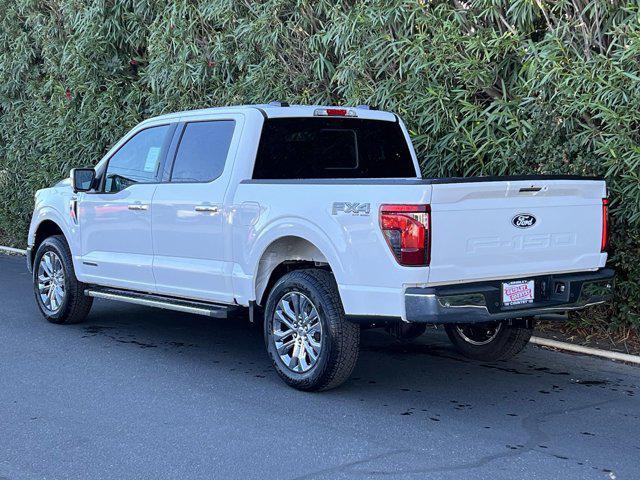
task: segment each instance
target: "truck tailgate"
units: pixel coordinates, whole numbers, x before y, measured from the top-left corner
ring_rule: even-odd
[[[552,273],[594,270],[605,265],[606,254],[601,253],[602,223],[602,199],[607,196],[604,180],[548,179],[541,178],[533,180],[501,181],[459,181],[452,183],[434,183],[431,198],[432,224],[431,265],[428,282],[433,285],[494,279],[519,278]]]

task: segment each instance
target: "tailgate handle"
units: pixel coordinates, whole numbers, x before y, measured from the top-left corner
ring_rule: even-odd
[[[523,187],[519,189],[519,192],[522,193],[526,193],[537,192],[541,191],[543,187],[539,186],[533,186],[529,187]]]

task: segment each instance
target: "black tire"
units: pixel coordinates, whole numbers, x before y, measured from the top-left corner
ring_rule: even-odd
[[[394,338],[402,342],[409,342],[423,335],[426,332],[427,324],[415,323],[397,322],[386,327],[386,331]]]
[[[445,325],[446,333],[458,352],[471,359],[492,362],[509,359],[523,350],[528,343],[532,334],[533,330],[532,326],[510,325],[506,322],[494,324],[460,325]],[[475,337],[480,343],[487,342],[478,345],[469,342],[474,338],[471,332],[467,331],[467,336],[458,330],[459,327],[464,330],[470,327],[479,329],[486,328],[498,328],[496,325],[500,325],[498,330],[493,337],[490,334],[487,339]]]
[[[306,269],[291,272],[280,278],[269,293],[264,316],[264,335],[268,353],[277,372],[284,382],[296,389],[306,391],[321,391],[337,387],[347,380],[354,368],[357,360],[359,349],[360,329],[359,325],[346,320],[336,283],[332,273],[319,269]],[[315,363],[308,371],[296,372],[289,368],[280,357],[277,351],[274,336],[274,316],[279,302],[288,294],[293,292],[306,296],[317,310],[322,329],[320,352]]]
[[[33,285],[36,302],[42,315],[51,323],[60,324],[73,324],[81,322],[87,317],[93,302],[93,298],[84,295],[85,285],[76,279],[70,249],[64,237],[59,235],[46,238],[36,251],[33,267]],[[64,276],[64,283],[65,294],[58,308],[51,310],[45,305],[41,297],[38,286],[38,271],[42,257],[49,251],[53,252],[60,259]]]

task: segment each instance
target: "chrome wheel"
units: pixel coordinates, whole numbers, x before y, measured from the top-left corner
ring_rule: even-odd
[[[65,277],[62,262],[57,254],[52,251],[46,251],[41,258],[38,267],[37,274],[38,290],[40,297],[42,303],[46,309],[52,312],[56,312],[60,309],[65,297]]]
[[[280,360],[291,370],[297,373],[303,373],[309,371],[317,362],[321,352],[322,344],[322,326],[318,312],[315,306],[309,298],[300,292],[289,292],[282,297],[277,305],[271,323],[272,338]]]
[[[502,327],[502,323],[491,323],[489,324],[478,324],[456,325],[456,331],[461,338],[468,343],[478,346],[489,344],[496,338]]]

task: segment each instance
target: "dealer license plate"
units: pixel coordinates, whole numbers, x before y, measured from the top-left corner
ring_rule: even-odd
[[[535,285],[534,280],[520,280],[522,281],[502,282],[502,300],[503,306],[512,306],[533,303],[534,299],[534,287]]]

